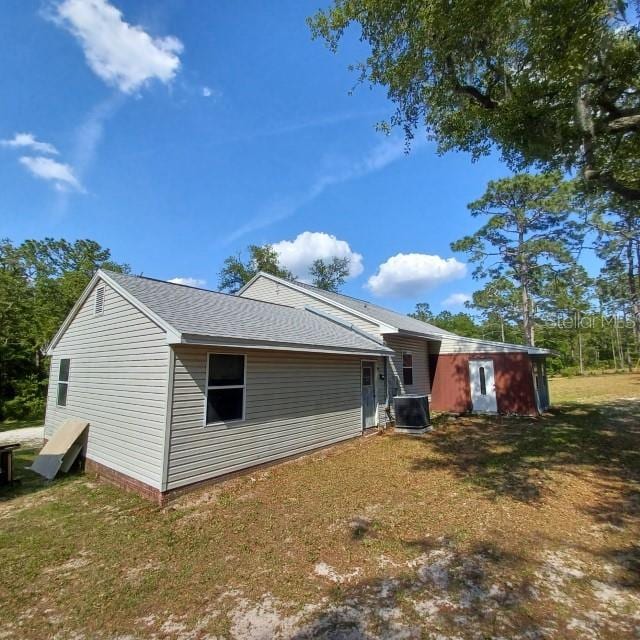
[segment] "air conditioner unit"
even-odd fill
[[[430,429],[430,417],[429,412],[428,399],[426,395],[416,395],[412,394],[408,395],[395,396],[393,399],[396,431],[407,433],[423,433]]]

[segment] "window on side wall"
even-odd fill
[[[403,352],[402,356],[403,376],[403,385],[413,385],[413,362],[412,353],[408,352]]]
[[[245,418],[246,362],[246,356],[233,354],[208,354],[207,370],[206,425],[241,420]]]
[[[68,388],[69,382],[70,362],[70,358],[62,358],[59,363],[57,387],[57,406],[66,406],[67,402]]]

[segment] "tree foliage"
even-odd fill
[[[45,348],[98,268],[129,272],[129,266],[112,261],[109,250],[90,240],[78,240],[74,242],[46,238],[42,240],[28,240],[17,246],[6,239],[0,241],[0,417],[39,417],[44,407],[44,393],[46,388],[47,366],[44,356]]]
[[[640,203],[626,201],[616,196],[610,196],[596,200],[590,222],[597,234],[595,246],[596,254],[604,263],[604,269],[599,281],[600,292],[609,306],[615,306],[633,319],[636,341],[640,344]]]
[[[279,264],[278,255],[271,245],[250,245],[248,249],[249,257],[245,262],[240,254],[226,258],[222,269],[219,275],[219,289],[234,294],[253,278],[260,271],[268,273],[284,279],[294,280],[293,274]]]
[[[442,329],[467,337],[478,337],[482,331],[471,315],[464,312],[453,313],[447,310],[445,310],[437,314],[433,314],[428,303],[417,303],[414,312],[407,314],[411,317],[434,325]]]
[[[476,265],[473,277],[482,279],[509,281],[511,286],[502,291],[512,300],[510,289],[517,288],[520,298],[519,308],[525,344],[535,345],[534,317],[536,297],[543,295],[542,283],[548,272],[559,266],[568,266],[573,260],[571,249],[578,246],[581,239],[580,226],[571,218],[577,211],[572,185],[564,181],[558,172],[544,174],[519,174],[512,177],[490,182],[484,195],[478,200],[468,205],[473,217],[485,216],[488,220],[474,233],[451,244],[453,250],[467,253],[470,261]]]
[[[334,257],[330,260],[317,259],[313,261],[309,271],[313,285],[321,289],[334,292],[338,292],[345,282],[349,275],[350,267],[350,259],[347,257]]]
[[[549,169],[580,168],[588,181],[627,200],[640,200],[640,39],[637,8],[622,0],[493,0],[481,3],[474,0],[407,0],[399,3],[386,0],[334,0],[331,9],[318,11],[309,21],[314,37],[322,37],[334,52],[349,24],[358,24],[362,40],[370,45],[370,54],[356,65],[362,81],[384,86],[397,111],[385,127],[402,126],[408,141],[423,124],[438,143],[441,152],[456,149],[470,152],[476,158],[489,152],[495,144],[514,171],[533,166]]]

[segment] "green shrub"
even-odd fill
[[[19,420],[40,419],[44,417],[46,402],[46,398],[47,380],[38,380],[37,376],[31,376],[25,379],[15,382],[15,393],[14,397],[3,402],[1,408],[1,414],[3,419],[10,420]]]

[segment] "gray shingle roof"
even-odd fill
[[[371,303],[366,301],[341,294],[325,291],[311,285],[296,280],[295,284],[306,289],[313,291],[322,296],[359,312],[367,315],[381,322],[397,328],[402,331],[406,331],[423,334],[450,335],[455,335],[448,331],[439,328],[433,325]]]
[[[303,348],[320,349],[324,348],[350,352],[389,353],[389,349],[340,324],[319,316],[310,311],[210,291],[148,278],[104,271],[107,276],[179,332],[186,335],[278,345],[291,345]]]

